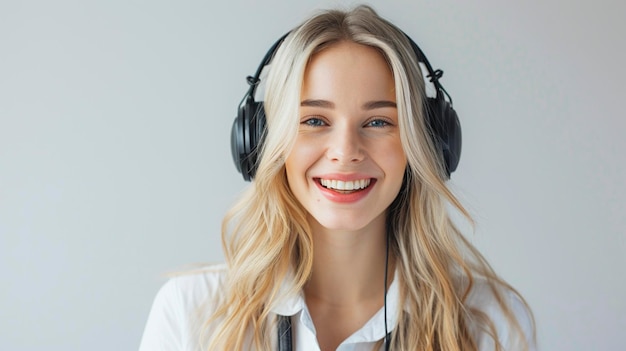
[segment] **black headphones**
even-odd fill
[[[264,67],[269,64],[279,46],[289,33],[287,33],[274,43],[265,55],[254,76],[248,76],[247,81],[250,86],[239,106],[237,116],[234,121],[231,132],[231,150],[233,159],[238,171],[243,175],[244,180],[249,181],[253,179],[256,174],[258,154],[265,133],[266,121],[263,103],[255,101],[254,96],[260,81],[260,76]],[[405,34],[419,62],[425,65],[428,72],[426,76],[433,84],[436,90],[435,98],[427,97],[424,106],[424,113],[431,137],[432,137],[438,153],[444,162],[447,179],[455,171],[459,162],[461,150],[461,130],[458,117],[453,108],[451,98],[439,81],[443,74],[442,70],[434,70],[419,47],[409,36]]]

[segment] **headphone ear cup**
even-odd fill
[[[462,136],[460,122],[457,114],[450,103],[444,100],[445,104],[444,111],[442,115],[446,132],[446,149],[444,149],[444,157],[446,164],[448,177],[456,170],[460,160],[462,145]]]
[[[242,175],[247,182],[253,179],[256,172],[259,143],[263,136],[265,127],[265,116],[263,103],[254,101],[253,97],[248,95],[244,99],[240,105],[238,110],[238,114],[231,128],[231,152],[236,168]]]
[[[254,106],[251,110],[250,137],[250,145],[248,161],[249,161],[249,171],[250,179],[254,178],[258,167],[258,162],[260,151],[261,151],[266,131],[266,117],[263,102],[254,102]]]
[[[237,117],[234,120],[231,129],[231,154],[235,165],[237,169],[240,173],[244,174],[243,170],[243,166],[241,161],[244,157],[243,155],[244,153],[243,118],[240,110]]]
[[[451,173],[455,171],[458,165],[460,159],[462,140],[460,123],[457,114],[452,107],[450,103],[444,99],[442,94],[438,94],[437,98],[427,98],[426,108],[427,106],[427,122],[437,150],[444,163],[447,177],[448,179]]]

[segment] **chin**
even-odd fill
[[[325,230],[329,231],[346,232],[355,232],[363,230],[371,226],[380,226],[384,231],[384,215],[374,216],[361,214],[356,214],[351,216],[347,214],[334,212],[333,214],[322,216],[312,216],[315,222]]]

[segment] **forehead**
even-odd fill
[[[348,41],[341,41],[311,56],[305,70],[302,93],[304,95],[314,95],[319,98],[329,98],[333,96],[338,98],[351,92],[366,96],[371,94],[373,98],[380,98],[382,94],[386,98],[391,98],[393,94],[394,81],[392,72],[384,56],[377,48]]]

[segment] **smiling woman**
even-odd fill
[[[347,12],[330,10],[312,17],[281,40],[268,53],[255,77],[249,78],[251,88],[243,102],[233,130],[235,159],[245,178],[254,178],[252,185],[223,222],[223,240],[227,264],[170,280],[157,295],[142,341],[141,350],[319,350],[534,350],[534,326],[530,310],[520,295],[493,272],[485,260],[454,226],[446,209],[449,204],[468,214],[444,183],[457,164],[460,151],[460,132],[456,115],[444,98],[444,91],[438,81],[440,74],[432,69],[418,47],[405,34],[364,5]],[[264,104],[253,100],[260,70],[271,62]],[[436,98],[425,98],[425,84],[417,61],[424,63],[438,93]]]
[[[353,232],[360,230],[378,233],[385,233],[385,212],[400,190],[407,163],[401,144],[393,76],[383,56],[374,48],[348,41],[344,41],[313,55],[305,71],[301,96],[300,125],[296,141],[286,160],[285,165],[289,187],[299,203],[307,212],[314,226],[321,230],[313,231],[314,235],[339,235],[330,233],[337,230]]]

